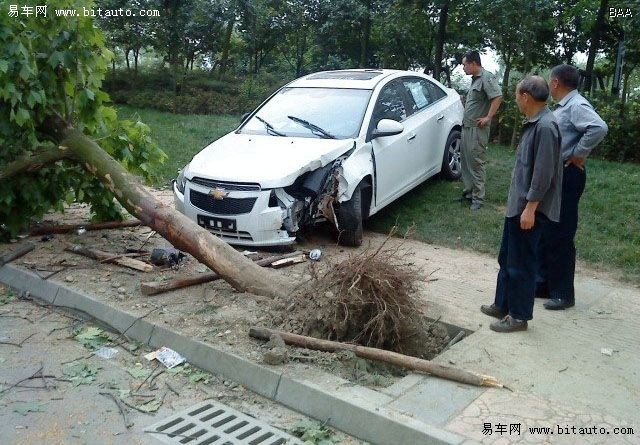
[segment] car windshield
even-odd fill
[[[239,133],[297,137],[340,139],[354,138],[358,135],[371,93],[371,90],[353,89],[321,88],[284,88],[270,100],[240,129]]]

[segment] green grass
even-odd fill
[[[384,209],[369,220],[368,228],[387,233],[397,220],[401,231],[414,224],[414,238],[433,244],[466,249],[497,255],[503,225],[504,211],[514,158],[514,152],[502,146],[491,146],[488,152],[487,175],[487,202],[479,212],[471,212],[468,207],[451,201],[462,193],[461,182],[450,182],[434,178],[421,185]],[[579,258],[591,264],[613,272],[622,278],[634,282],[640,282],[640,165],[618,163],[591,159],[587,167],[587,186],[580,205],[580,219],[576,243]],[[122,106],[118,107],[121,118],[137,113],[151,128],[153,136],[169,158],[161,171],[167,182],[176,176],[176,172],[207,144],[235,128],[239,122],[239,116],[177,115],[164,112]]]
[[[224,115],[181,115],[149,109],[142,109],[125,106],[117,106],[119,118],[130,119],[136,116],[151,128],[153,137],[160,147],[168,155],[168,160],[160,169],[160,175],[167,182],[176,177],[178,170],[191,160],[194,155],[207,145],[237,127],[240,121],[240,116]]]

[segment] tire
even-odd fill
[[[362,245],[363,235],[363,224],[362,193],[363,184],[361,182],[355,189],[350,200],[339,204],[338,210],[336,216],[338,224],[338,243],[345,246],[356,247]]]
[[[461,163],[460,159],[461,141],[461,131],[454,129],[450,133],[445,144],[441,174],[445,179],[452,180],[458,180],[461,176]]]

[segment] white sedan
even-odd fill
[[[457,92],[444,86],[430,77],[417,72],[367,69],[319,72],[297,79],[278,90],[254,111],[246,116],[238,128],[204,148],[180,172],[173,185],[176,209],[231,244],[250,246],[268,246],[294,244],[299,229],[327,219],[336,227],[339,241],[345,245],[361,245],[363,221],[427,179],[439,173],[452,180],[460,177],[459,149],[463,108]]]

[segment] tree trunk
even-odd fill
[[[632,66],[625,71],[623,79],[623,84],[622,97],[621,102],[623,111],[626,104],[629,92],[629,79],[633,70]]]
[[[287,344],[309,349],[331,352],[346,351],[352,351],[357,357],[384,362],[407,369],[419,371],[450,380],[477,386],[504,387],[495,378],[487,375],[478,374],[425,360],[416,357],[400,354],[392,351],[346,343],[320,339],[266,328],[251,327],[249,333],[251,337],[264,340],[270,340],[271,336],[278,335]]]
[[[228,61],[230,48],[231,40],[233,29],[235,23],[235,19],[232,19],[228,22],[225,34],[222,53],[220,65],[220,75],[222,75],[226,72]]]
[[[176,248],[185,251],[220,275],[237,290],[272,297],[285,298],[294,284],[280,276],[267,272],[227,244],[174,209],[162,203],[147,191],[134,176],[130,175],[120,164],[80,131],[72,127],[68,127],[61,119],[52,119],[47,123],[49,131],[53,137],[61,141],[60,145],[67,147],[75,160],[93,175],[100,179],[127,211],[138,218],[143,224],[155,230]]]
[[[439,80],[441,69],[443,54],[443,50],[446,34],[446,29],[448,16],[448,12],[450,0],[443,0],[439,15],[439,23],[438,32],[436,38],[436,44],[434,62],[434,66],[433,77],[437,80]]]
[[[366,0],[365,4],[366,8],[366,13],[363,20],[362,29],[361,40],[360,63],[360,68],[366,68],[368,64],[369,41],[370,37],[371,29],[371,0]]]
[[[584,88],[583,92],[590,94],[592,87],[592,77],[596,54],[599,46],[600,39],[604,26],[605,11],[607,10],[608,0],[601,0],[596,21],[592,30],[587,62],[585,70],[586,71]]]
[[[41,150],[32,155],[20,158],[4,166],[4,167],[0,172],[0,180],[5,180],[11,178],[20,174],[27,173],[38,170],[44,166],[69,157],[68,147],[62,146]]]
[[[130,68],[129,54],[131,50],[130,49],[126,49],[125,52],[125,57],[127,70],[131,69]]]
[[[138,65],[139,53],[140,49],[138,48],[133,50],[134,56],[134,71],[136,75],[138,72]]]

